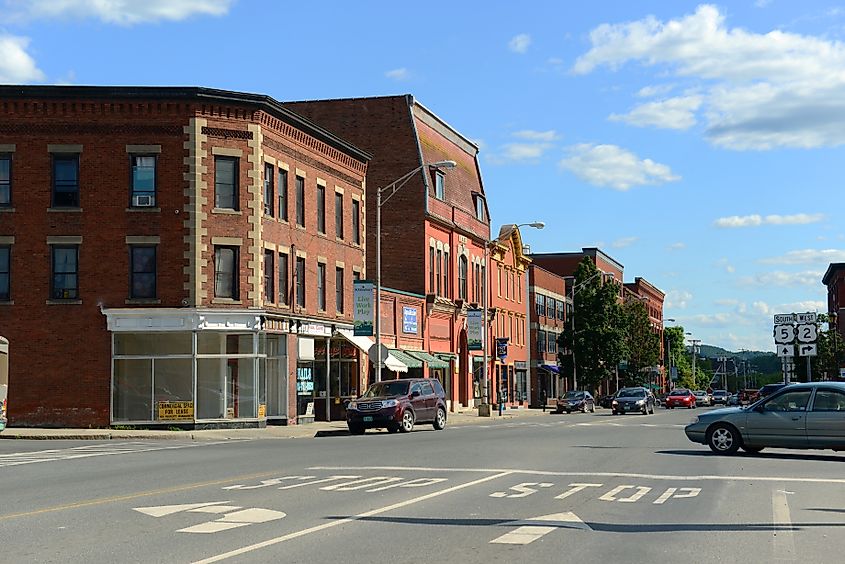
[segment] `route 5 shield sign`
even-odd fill
[[[793,342],[795,338],[795,326],[783,324],[775,326],[774,331],[774,339],[776,344],[784,344]]]

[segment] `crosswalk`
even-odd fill
[[[144,442],[123,442],[121,443],[88,445],[62,449],[50,449],[41,451],[0,454],[0,467],[79,459],[104,456],[112,456],[146,452],[190,448],[215,444],[211,442],[167,444]]]

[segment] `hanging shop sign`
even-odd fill
[[[373,282],[357,280],[354,283],[354,323],[353,334],[356,336],[371,336],[374,334],[373,329],[374,325],[373,320]]]
[[[501,362],[505,362],[507,356],[508,350],[508,338],[496,338],[496,355]]]
[[[482,314],[482,309],[467,309],[467,344],[469,350],[483,350]]]

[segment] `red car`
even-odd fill
[[[672,409],[676,407],[685,407],[689,409],[696,408],[696,400],[694,395],[690,390],[679,388],[670,392],[664,401],[666,408]]]

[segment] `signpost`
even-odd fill
[[[806,357],[807,381],[812,381],[810,356],[817,356],[817,347],[816,342],[818,338],[817,315],[814,311],[804,313],[778,314],[774,315],[774,326],[773,335],[777,350],[777,355],[782,358],[784,382],[789,384],[793,366],[791,358],[795,356],[797,344],[797,355]]]

